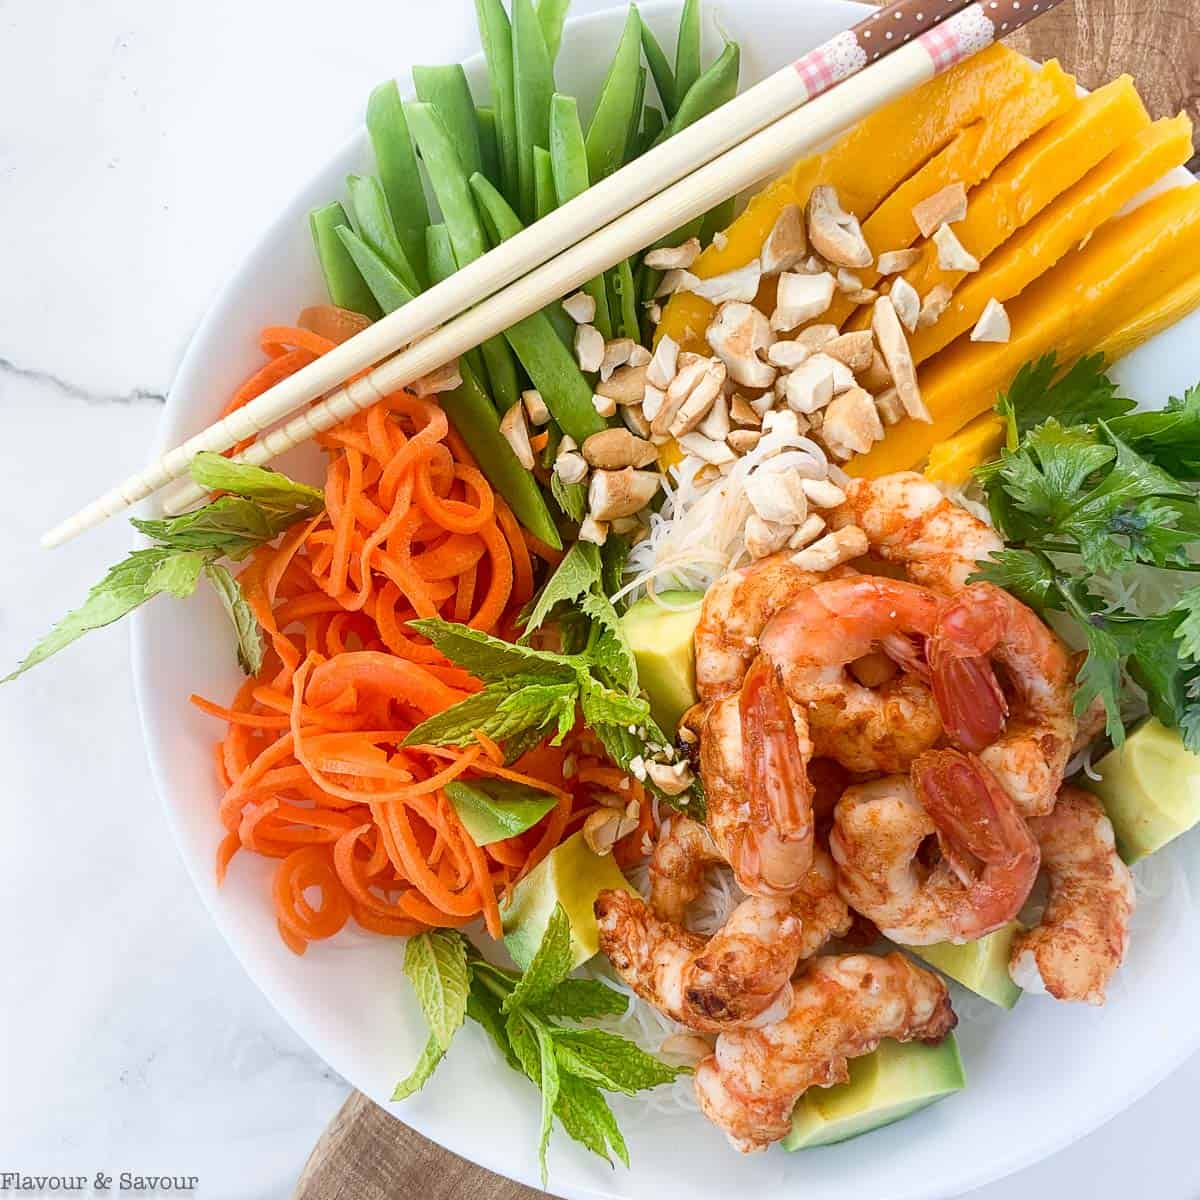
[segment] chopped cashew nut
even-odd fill
[[[876,396],[876,406],[884,425],[893,426],[899,423],[906,414],[898,392],[895,387],[889,387]]]
[[[771,318],[770,327],[777,332],[787,332],[827,311],[832,302],[836,284],[833,276],[827,272],[817,275],[785,273],[779,277],[776,308]]]
[[[546,425],[551,419],[551,415],[540,392],[535,389],[522,391],[521,396],[529,421],[536,426]]]
[[[924,297],[918,321],[918,328],[925,328],[934,325],[946,311],[952,298],[952,290],[945,284],[936,284]]]
[[[774,366],[784,370],[792,370],[802,364],[811,354],[811,349],[794,340],[781,340],[772,344],[767,351],[767,361]]]
[[[833,394],[837,395],[854,387],[856,383],[853,372],[841,361],[823,351],[817,351],[806,361],[810,364],[816,364],[830,371],[833,379]]]
[[[580,369],[585,372],[594,373],[598,371],[603,360],[605,347],[604,338],[598,329],[591,325],[586,324],[577,326],[574,342],[575,353]]]
[[[646,770],[651,782],[665,794],[671,796],[680,795],[692,785],[694,776],[686,761],[682,760],[676,763],[670,764],[653,761],[646,763]]]
[[[645,390],[641,407],[644,416],[648,421],[653,421],[660,411],[665,398],[665,392],[660,388],[648,384]]]
[[[807,225],[809,240],[815,251],[830,263],[840,267],[859,268],[870,266],[873,261],[873,255],[862,233],[858,218],[847,212],[841,207],[835,187],[820,185],[813,189],[808,202]]]
[[[803,261],[807,253],[807,243],[802,210],[798,204],[790,204],[783,208],[765,242],[760,257],[763,275],[773,275],[792,270]]]
[[[635,342],[631,348],[628,360],[628,365],[632,367],[648,366],[651,361],[652,356],[650,351],[645,347],[639,343]]]
[[[760,469],[750,474],[745,483],[745,494],[756,514],[766,522],[798,526],[806,519],[808,512],[808,501],[802,477],[796,471]]]
[[[734,453],[724,441],[716,441],[699,433],[693,432],[680,435],[677,439],[678,445],[685,453],[717,466],[734,461],[735,457]]]
[[[729,411],[731,419],[738,424],[742,425],[757,426],[761,423],[761,416],[744,396],[735,393],[731,399]]]
[[[648,365],[646,377],[648,384],[665,391],[670,385],[678,372],[679,345],[671,336],[665,335],[659,342]]]
[[[647,252],[644,257],[645,265],[652,269],[666,271],[674,269],[686,269],[692,266],[701,253],[701,245],[698,238],[693,237],[681,245],[674,247],[653,249]]]
[[[836,272],[836,281],[838,290],[844,293],[855,293],[863,290],[864,285],[860,276],[842,267]]]
[[[868,553],[869,544],[866,535],[859,527],[851,525],[828,534],[792,556],[791,561],[802,569],[815,572],[825,572]]]
[[[617,404],[630,404],[642,401],[646,387],[647,367],[622,366],[616,369],[608,379],[599,381],[594,389],[597,394],[613,399]]]
[[[812,414],[830,403],[834,394],[834,381],[832,369],[824,363],[810,359],[786,377],[786,397],[789,408],[798,413]]]
[[[920,313],[921,303],[919,295],[910,283],[902,277],[895,279],[889,294],[898,317],[904,326],[910,333],[915,332]]]
[[[787,543],[788,547],[794,550],[801,549],[809,545],[826,531],[826,521],[819,515],[812,513],[789,538]]]
[[[596,302],[594,297],[583,291],[579,291],[562,301],[562,307],[577,324],[591,324],[595,317],[596,309]]]
[[[718,231],[713,235],[712,244],[716,247],[718,251],[722,251],[727,247],[729,239],[726,231]]]
[[[905,409],[910,417],[927,422],[932,420],[921,396],[915,366],[905,333],[889,297],[880,297],[875,303],[872,320],[872,328],[881,351]]]
[[[599,393],[594,393],[592,399],[593,406],[599,416],[607,419],[615,415],[617,408],[617,402],[613,397]]]
[[[842,363],[852,372],[856,374],[867,369],[871,363],[874,346],[872,333],[868,330],[863,330],[842,334],[830,340],[821,347],[821,352]]]
[[[564,484],[575,484],[583,482],[588,473],[588,467],[585,459],[576,449],[564,450],[561,447],[554,464],[554,472]]]
[[[818,508],[835,508],[846,502],[846,496],[843,490],[831,481],[824,479],[815,479],[803,478],[802,487],[808,501]]]
[[[646,467],[657,460],[657,450],[649,441],[635,436],[626,429],[614,427],[592,435],[583,443],[582,454],[589,466],[609,470],[631,467]]]
[[[596,520],[589,514],[580,525],[578,535],[579,540],[593,543],[600,546],[605,544],[609,531],[608,523]]]
[[[729,433],[726,439],[727,444],[737,455],[743,455],[755,449],[761,440],[762,435],[758,429],[735,429]]]
[[[678,439],[681,435],[691,432],[706,415],[718,396],[722,394],[726,375],[726,366],[718,359],[699,358],[699,365],[701,370],[691,387],[687,388],[683,401],[675,411],[666,431]],[[671,407],[673,397],[685,389],[676,386],[693,378],[690,371],[685,379],[685,367],[676,378],[668,392],[668,400],[663,412]]]
[[[931,237],[937,247],[939,267],[943,270],[950,271],[976,272],[981,268],[978,260],[967,251],[948,224],[942,224]]]
[[[500,422],[500,431],[510,446],[521,465],[527,470],[532,470],[535,463],[535,457],[532,448],[523,403],[518,401],[507,410]]]
[[[794,526],[767,521],[755,514],[751,514],[746,521],[744,536],[748,553],[755,559],[763,558],[780,550],[785,546],[793,531]]]
[[[880,255],[876,264],[876,268],[880,275],[889,275],[902,272],[915,265],[921,255],[921,251],[915,248],[884,252]]]
[[[636,436],[643,439],[649,439],[651,434],[650,423],[644,412],[642,405],[634,404],[621,406],[620,415],[627,428]]]
[[[671,295],[679,291],[691,291],[692,287],[700,282],[698,278],[689,271],[682,269],[671,269],[665,273],[655,293],[655,299]]]
[[[880,293],[874,288],[863,288],[852,292],[845,293],[845,299],[849,302],[855,305],[865,305],[874,301]]]
[[[774,382],[776,370],[758,358],[759,352],[768,348],[773,340],[770,324],[766,316],[751,304],[734,301],[721,305],[716,319],[706,330],[706,341],[726,366],[730,377],[735,381],[748,387],[761,388],[769,387]]]
[[[967,210],[967,195],[963,182],[957,182],[943,188],[920,202],[912,208],[911,214],[923,237],[930,238],[940,226],[960,221],[965,218]]]
[[[651,301],[646,304],[647,315],[651,323],[656,326],[662,321],[662,309],[660,304],[656,301]]]
[[[456,359],[410,383],[409,388],[416,396],[424,397],[454,390],[462,384],[462,379]]]
[[[814,352],[823,349],[825,344],[837,337],[839,333],[838,327],[832,324],[816,324],[811,325],[797,333],[794,340],[799,344]]]
[[[709,411],[697,427],[697,432],[708,438],[717,441],[724,441],[728,435],[731,428],[728,397],[722,393],[718,395]]]
[[[876,393],[892,387],[893,379],[884,359],[876,346],[872,351],[871,361],[866,369],[859,373],[861,385],[871,392]]]
[[[598,470],[593,472],[588,490],[588,505],[591,516],[598,522],[608,522],[620,517],[630,516],[638,512],[647,505],[659,489],[661,478],[657,473],[627,467],[621,470]]]
[[[884,436],[883,426],[872,397],[863,389],[856,387],[835,397],[825,410],[822,433],[826,440],[859,454],[865,453]]]
[[[994,298],[990,298],[970,336],[971,342],[988,342],[1005,343],[1009,341],[1011,336],[1011,324],[1006,310],[1003,305]]]
[[[753,301],[757,295],[761,279],[761,266],[757,257],[744,267],[691,284],[687,290],[694,294],[715,304],[719,304],[728,301]]]
[[[605,806],[589,814],[583,825],[583,841],[596,855],[603,856],[610,854],[617,839],[621,819],[620,814]]]
[[[633,348],[636,343],[630,338],[620,338],[607,341],[599,370],[602,382],[608,380],[617,368],[624,365],[628,362]]]

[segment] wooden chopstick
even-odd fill
[[[445,321],[429,335],[272,432],[237,457],[240,461],[263,463],[453,359],[728,198],[757,183],[890,100],[924,82],[1061,2],[1056,0],[900,0],[869,16],[577,198],[227,417],[178,446],[44,535],[42,545],[55,547],[132,505],[185,472],[192,457],[201,450],[222,451],[263,431],[329,389]],[[180,511],[203,496],[202,490],[190,485],[170,497],[170,511]]]

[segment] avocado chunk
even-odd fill
[[[666,733],[673,734],[681,717],[697,700],[695,677],[694,632],[700,617],[702,592],[670,591],[659,595],[659,599],[672,607],[666,609],[648,596],[633,604],[623,616],[622,625],[637,662],[639,681],[649,700],[654,719]]]
[[[850,1061],[848,1082],[830,1088],[810,1087],[794,1108],[791,1132],[782,1141],[783,1149],[794,1151],[834,1144],[891,1124],[965,1087],[966,1081],[956,1041],[951,1033],[936,1047],[918,1042],[902,1043],[885,1039],[875,1052]]]
[[[1131,864],[1155,851],[1200,822],[1200,758],[1185,747],[1179,734],[1150,717],[1126,738],[1125,742],[1094,765],[1101,781],[1081,781],[1099,796],[1112,823],[1120,856]]]
[[[1021,994],[1021,989],[1011,979],[1008,968],[1013,940],[1022,927],[1013,920],[1000,929],[984,937],[965,944],[939,943],[918,947],[905,947],[909,952],[998,1006],[1011,1010]]]
[[[601,857],[593,852],[584,841],[581,830],[554,849],[514,890],[510,901],[501,912],[506,947],[519,968],[527,967],[539,945],[556,904],[562,905],[569,919],[573,951],[573,967],[580,965],[598,953],[598,929],[593,910],[594,902],[600,892],[606,890],[634,891],[610,855]]]

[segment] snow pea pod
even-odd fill
[[[383,257],[360,236],[347,226],[338,226],[336,232],[381,309],[385,314],[396,310],[413,299],[414,294]]]
[[[587,158],[590,182],[595,185],[622,165],[641,74],[641,22],[636,9],[630,8],[615,56],[604,81],[586,137]]]
[[[681,15],[677,38],[675,72],[676,101],[681,104],[690,89],[701,76],[701,11],[700,0],[685,0]]]
[[[392,269],[412,294],[422,291],[422,287],[401,243],[388,206],[382,185],[375,177],[352,175],[347,176],[346,183],[356,227],[361,238]]]
[[[341,228],[349,229],[350,223],[341,204],[334,202],[309,212],[310,227],[328,294],[333,305],[377,319],[381,310],[374,297],[337,232]]]
[[[502,177],[500,165],[498,136],[495,111],[492,107],[481,106],[476,108],[476,116],[479,134],[483,173],[498,187],[502,187]]]
[[[562,41],[563,29],[571,0],[538,0],[537,13],[551,63],[556,60]]]
[[[659,98],[668,117],[673,115],[677,107],[675,75],[665,52],[651,29],[643,19],[641,27],[642,48],[655,83]]]
[[[548,147],[550,103],[554,90],[553,68],[543,33],[531,0],[512,0],[512,45],[517,142],[518,193],[520,202],[516,207],[526,222],[534,221],[536,208],[534,154],[534,146]]]
[[[458,64],[442,66],[413,66],[412,73],[418,100],[431,104],[440,115],[468,177],[476,171],[483,171],[483,161],[475,107],[464,69]]]
[[[558,207],[550,152],[539,145],[534,150],[535,184],[535,204],[536,218],[540,219]]]
[[[719,57],[695,82],[680,101],[679,107],[655,143],[663,141],[718,108],[736,95],[740,70],[740,49],[736,43],[728,42]]]
[[[426,281],[424,254],[424,230],[429,222],[428,210],[410,134],[396,83],[390,80],[374,88],[368,100],[366,122],[382,186],[397,235],[420,284]]]
[[[510,22],[501,0],[475,0],[478,27],[488,68],[492,106],[494,110],[499,152],[500,178],[498,185],[510,202],[516,201],[518,187],[516,122],[514,89],[512,32]]]
[[[458,269],[448,231],[444,224],[435,224],[428,227],[426,231],[426,244],[431,282],[436,284],[453,275]],[[486,380],[487,376],[483,358],[479,347],[475,347],[463,356],[469,363],[480,380]]]

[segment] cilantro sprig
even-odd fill
[[[509,1065],[527,1077],[541,1093],[541,1120],[538,1145],[543,1187],[547,1180],[546,1154],[555,1117],[568,1135],[611,1164],[613,1154],[628,1167],[628,1149],[604,1093],[615,1092],[629,1095],[668,1083],[689,1069],[665,1064],[624,1038],[600,1028],[563,1024],[625,1013],[628,999],[599,980],[572,978],[572,951],[569,921],[561,905],[556,905],[535,955],[523,974],[488,963],[458,931],[432,930],[409,939],[404,968],[412,982],[431,1033],[412,1073],[397,1085],[393,1100],[408,1098],[426,1084],[447,1051],[454,1035],[468,1017],[484,1029]]]
[[[133,526],[157,545],[132,552],[91,589],[83,604],[63,618],[1,682],[9,682],[89,632],[115,622],[155,596],[165,593],[180,599],[193,594],[203,576],[216,590],[233,628],[239,662],[246,674],[256,674],[262,663],[264,645],[259,625],[235,578],[218,560],[242,560],[259,546],[271,541],[296,521],[317,515],[325,506],[322,492],[271,470],[232,461],[210,452],[195,456],[189,468],[192,478],[207,489],[229,493],[193,511],[165,519],[132,519]]]
[[[1196,572],[1195,552],[1200,546],[1200,385],[1157,412],[1137,412],[1104,372],[1101,356],[1082,359],[1063,374],[1052,354],[1022,368],[996,408],[1008,423],[1007,447],[997,461],[979,469],[992,517],[1009,545],[981,567],[977,576],[1011,591],[1040,612],[1064,612],[1079,624],[1088,649],[1077,678],[1076,712],[1082,714],[1097,698],[1105,705],[1108,733],[1117,745],[1124,739],[1119,699],[1126,674],[1141,687],[1156,718],[1179,729],[1190,748],[1200,751],[1200,586],[1183,589],[1171,608],[1147,615],[1104,602],[1096,588],[1101,581],[1126,580],[1136,571]]]
[[[409,626],[429,639],[445,657],[482,680],[484,689],[421,723],[407,736],[406,745],[462,745],[478,730],[503,745],[510,761],[546,736],[558,745],[574,727],[578,712],[614,762],[628,771],[635,758],[647,756],[647,745],[666,746],[669,740],[653,719],[647,699],[639,692],[636,662],[615,606],[606,593],[606,580],[620,574],[620,564],[589,543],[576,542],[525,613],[525,632],[519,643],[506,642],[476,630],[436,618],[413,619]],[[682,796],[660,798],[694,816],[703,818],[704,800],[698,783]],[[552,620],[563,648],[555,651],[533,647],[530,640]]]

